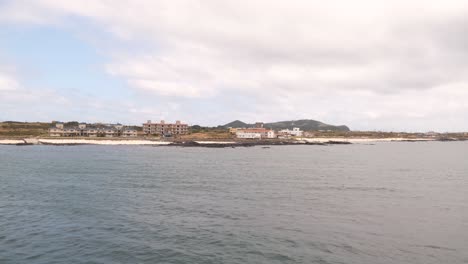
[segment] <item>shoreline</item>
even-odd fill
[[[366,144],[388,142],[431,142],[464,141],[464,139],[448,138],[333,138],[300,138],[280,140],[228,140],[184,140],[186,141],[179,140],[165,141],[146,139],[117,139],[113,138],[101,139],[65,139],[35,138],[13,139],[0,139],[0,145],[15,145],[19,146],[30,145],[76,146],[85,145],[102,145],[113,146],[124,145],[128,146],[132,145],[137,146],[167,146],[190,147],[215,147],[219,148],[228,147],[274,146],[279,145],[331,145],[354,144]]]

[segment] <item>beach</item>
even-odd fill
[[[42,144],[43,145],[167,145],[172,143],[164,141],[140,140],[104,140],[82,139],[33,139],[17,140],[5,139],[0,141],[0,145],[18,145],[27,144],[32,145],[30,144],[38,145]]]
[[[78,139],[74,138],[68,139],[31,138],[19,139],[0,139],[0,145],[137,145],[160,146],[188,146],[192,147],[199,146],[213,147],[218,146],[243,146],[266,145],[280,145],[303,144],[313,145],[316,144],[364,144],[382,142],[419,142],[438,141],[437,139],[429,138],[345,138],[330,137],[326,138],[299,138],[280,140],[232,140],[228,141],[214,140],[195,141],[197,140],[175,141],[165,141],[145,139]]]
[[[338,142],[343,142],[356,143],[354,144],[361,143],[365,143],[386,142],[397,142],[418,141],[437,141],[437,139],[433,138],[333,138],[329,137],[331,138],[297,138],[297,140],[301,141],[305,141],[311,143],[317,143]]]

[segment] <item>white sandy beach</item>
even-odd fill
[[[13,145],[26,143],[22,140],[0,140],[0,145]]]
[[[171,143],[171,142],[154,141],[148,140],[99,140],[77,139],[39,139],[38,141],[39,143],[56,145],[65,144],[77,144],[105,145],[167,145]]]
[[[233,141],[195,141],[196,143],[201,144],[237,144],[237,142]]]
[[[363,143],[384,142],[406,141],[432,141],[435,139],[421,138],[416,138],[412,139],[406,138],[298,138],[295,140],[302,141],[313,143],[326,143],[331,141],[338,142]]]
[[[173,142],[162,141],[144,140],[131,139],[125,140],[104,140],[82,139],[43,139],[27,138],[25,139],[4,139],[0,140],[0,145],[12,145],[28,143],[37,144],[60,145],[168,145]],[[416,138],[412,139],[404,138],[336,138],[296,138],[297,143],[303,142],[318,143],[326,143],[331,141],[338,142],[346,142],[360,144],[381,142],[424,141],[432,141],[435,139],[421,138]],[[235,141],[194,141],[199,144],[239,144]]]

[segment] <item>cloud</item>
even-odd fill
[[[244,2],[234,1],[199,1],[179,0],[143,1],[107,1],[103,0],[75,1],[45,0],[29,1],[8,1],[0,11],[1,20],[11,23],[20,23],[70,27],[77,31],[75,18],[87,19],[107,38],[110,34],[114,40],[112,44],[97,48],[108,55],[110,59],[104,68],[108,74],[126,80],[130,88],[153,97],[183,101],[187,98],[195,100],[214,99],[221,106],[234,95],[252,99],[257,105],[255,114],[247,113],[240,109],[235,114],[253,119],[269,119],[302,117],[309,118],[322,118],[326,121],[348,124],[361,129],[376,127],[384,129],[424,129],[430,126],[444,127],[444,121],[434,117],[440,113],[462,121],[468,113],[466,103],[468,95],[463,92],[468,84],[468,29],[467,25],[468,7],[464,1],[369,1],[274,1],[260,0]],[[428,125],[420,124],[421,119],[426,120]]]
[[[0,63],[0,94],[2,93],[4,94],[10,92],[19,90],[21,87],[17,79],[17,70],[11,65],[9,65],[5,63]]]
[[[19,85],[15,78],[11,76],[7,73],[6,72],[2,72],[0,68],[0,93],[3,92],[13,91],[19,89]]]

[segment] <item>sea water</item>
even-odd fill
[[[0,146],[0,263],[266,263],[438,263],[468,263],[468,142],[420,142],[416,143],[388,143],[329,146],[284,146],[216,149],[205,148],[130,146]]]

